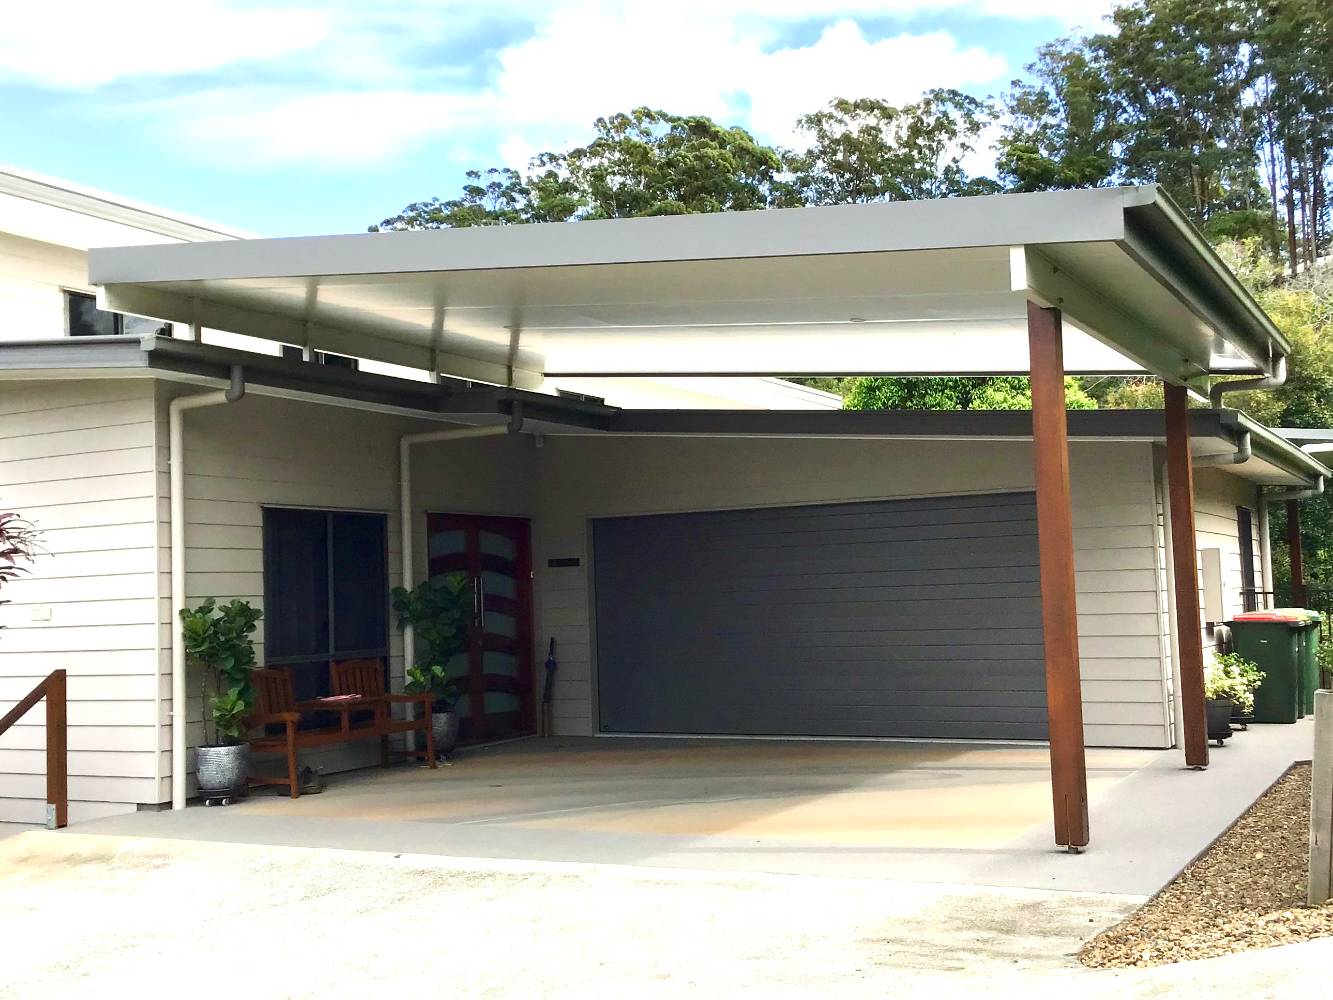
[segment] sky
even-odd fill
[[[78,182],[264,236],[359,232],[416,200],[456,195],[466,169],[503,165],[522,167],[533,154],[586,143],[595,117],[645,105],[746,127],[764,142],[792,145],[794,120],[838,97],[871,96],[904,103],[930,87],[955,87],[976,95],[999,94],[1030,60],[1037,45],[1081,27],[1095,30],[1113,4],[1100,0],[398,0],[39,0],[6,6],[0,37],[0,162]]]

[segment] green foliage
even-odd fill
[[[1244,713],[1253,712],[1254,694],[1265,675],[1254,662],[1247,660],[1235,653],[1216,653],[1213,662],[1205,669],[1204,680],[1205,697],[1209,699],[1222,699],[1231,701]]]
[[[402,212],[371,227],[371,232],[750,210],[786,203],[788,188],[779,179],[783,164],[777,151],[756,141],[745,129],[720,125],[703,115],[682,116],[640,106],[629,112],[600,117],[593,123],[594,139],[586,145],[563,152],[547,152],[533,159],[526,174],[505,167],[469,172],[461,196],[443,201],[437,198],[408,205]]]
[[[1031,80],[1014,80],[1003,104],[1007,113],[997,145],[997,170],[1011,191],[1029,191],[1096,186],[1108,183],[1116,169],[1115,142],[1119,130],[1115,107],[1110,97],[1110,83],[1085,40],[1061,39],[1039,47],[1036,60],[1027,67]]]
[[[788,154],[787,164],[801,203],[814,205],[895,201],[990,193],[1000,189],[993,180],[968,177],[962,162],[976,150],[984,130],[996,117],[991,104],[955,90],[935,89],[926,92],[919,101],[895,107],[875,98],[836,99],[824,110],[800,117],[796,126],[811,142],[804,152]]]
[[[751,210],[769,207],[773,203],[775,183],[783,165],[776,151],[759,143],[745,129],[724,127],[702,115],[682,116],[642,107],[594,121],[594,141],[562,155],[548,154],[539,160],[542,166],[565,174],[580,203],[577,217],[596,219]]]
[[[1030,409],[1032,404],[1030,382],[1027,376],[965,377],[940,377],[934,376],[900,377],[874,376],[850,379],[844,400],[845,409],[864,410],[1011,410]],[[1086,393],[1077,379],[1070,377],[1065,380],[1066,408],[1071,409],[1095,409],[1097,402]]]
[[[184,609],[180,612],[181,630],[187,661],[200,670],[204,704],[209,708],[205,715],[205,736],[207,740],[207,724],[211,720],[215,739],[235,744],[243,739],[246,731],[244,720],[254,705],[254,694],[251,673],[255,666],[255,656],[252,636],[263,613],[238,598],[218,607],[216,599],[210,598],[194,609]]]
[[[434,705],[434,711],[451,711],[463,692],[459,681],[449,675],[445,665],[438,663],[425,666],[412,666],[407,669],[404,688],[407,693],[422,694],[431,694]]]
[[[391,591],[393,609],[400,629],[412,625],[416,649],[415,662],[407,669],[407,690],[416,693],[430,692],[444,711],[452,707],[461,693],[456,682],[449,678],[446,672],[450,659],[467,648],[468,595],[470,588],[469,576],[460,572],[425,581],[410,590],[398,586]]]

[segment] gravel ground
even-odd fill
[[[1306,907],[1310,786],[1310,768],[1306,764],[1290,771],[1202,856],[1161,893],[1127,919],[1092,939],[1079,955],[1084,964],[1094,968],[1151,967],[1333,936],[1333,905]]]

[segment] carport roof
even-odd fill
[[[574,398],[450,379],[437,383],[406,379],[162,337],[135,339],[121,336],[35,340],[0,344],[0,379],[29,379],[149,377],[208,386],[226,386],[232,366],[242,365],[249,393],[359,408],[447,423],[478,425],[507,422],[521,413],[524,431],[555,436],[630,436],[970,440],[1031,440],[1033,427],[1031,411],[668,410],[619,408],[588,398]],[[1315,457],[1237,410],[1190,409],[1192,449],[1196,457],[1233,455],[1248,432],[1253,454],[1244,463],[1227,467],[1254,482],[1270,485],[1306,485],[1333,473]],[[1075,410],[1067,413],[1070,440],[1164,441],[1164,414],[1157,410]]]
[[[1153,372],[1176,382],[1219,373],[1266,371],[1289,347],[1283,337],[1165,194],[1151,186],[673,217],[92,250],[89,276],[112,309],[504,384],[537,387],[543,376],[1027,373],[1026,302],[1060,307],[1066,318],[1065,365],[1070,372]]]

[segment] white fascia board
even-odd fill
[[[253,234],[221,226],[105,192],[8,166],[0,166],[0,231],[30,239],[81,250],[138,243],[159,244],[253,238]]]

